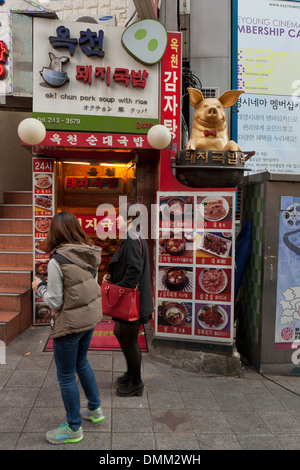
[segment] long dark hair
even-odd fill
[[[69,212],[65,211],[56,213],[51,222],[45,243],[43,245],[43,250],[48,254],[58,246],[65,243],[74,244],[83,244],[92,245],[92,241],[85,233],[75,215]]]

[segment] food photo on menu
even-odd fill
[[[158,297],[165,297],[192,299],[193,287],[193,268],[184,266],[159,266],[157,282],[158,282]]]
[[[170,332],[175,332],[173,328],[176,328],[176,332],[183,334],[191,334],[192,318],[192,304],[188,302],[181,302],[170,300],[158,300],[158,324],[160,327],[164,327]]]
[[[196,264],[212,264],[231,265],[232,261],[232,236],[231,232],[218,232],[207,231],[203,232],[197,232],[196,237]]]
[[[44,190],[49,190],[52,186],[52,175],[50,174],[35,174],[34,177],[34,186],[39,190],[40,190],[42,194]]]
[[[35,220],[35,230],[36,234],[35,238],[37,238],[46,237],[51,223],[51,218],[47,217],[36,217]]]
[[[212,300],[231,301],[231,270],[223,268],[216,267],[212,268],[208,268],[196,268],[196,277],[195,281],[196,287],[196,299],[204,300],[206,299]]]
[[[193,228],[193,220],[194,196],[160,196],[160,227],[167,228],[178,227]]]
[[[197,228],[225,228],[229,229],[232,228],[232,221],[233,213],[232,215],[233,205],[233,196],[223,196],[225,197],[210,195],[212,196],[197,196],[197,206],[196,210],[197,218]]]
[[[159,262],[180,263],[186,263],[191,264],[193,261],[193,251],[194,235],[192,231],[188,230],[179,230],[175,231],[169,230],[159,230]]]
[[[231,321],[230,317],[231,313],[231,306],[217,303],[195,303],[195,335],[210,336],[229,338],[230,336],[230,329]]]
[[[35,275],[38,277],[42,277],[43,280],[43,277],[46,281],[47,277],[47,268],[49,260],[49,259],[45,260],[36,260],[35,263]]]
[[[43,303],[41,298],[41,301],[42,302],[38,302],[39,299],[37,299],[37,301],[35,305],[35,319],[36,323],[48,323],[50,322],[51,314],[51,308],[44,303]]]
[[[38,212],[43,212],[52,211],[53,207],[53,205],[52,196],[44,195],[36,195],[35,198],[35,211]]]

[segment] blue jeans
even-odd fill
[[[100,401],[98,388],[96,382],[94,373],[87,359],[87,354],[89,346],[93,333],[94,329],[76,334],[71,334],[53,339],[53,346],[54,354],[57,370],[57,375],[61,391],[63,401],[66,411],[66,416],[69,427],[75,432],[81,426],[80,403],[80,397],[76,377],[76,371],[79,378],[86,397],[88,401],[88,409],[94,410],[100,407]]]

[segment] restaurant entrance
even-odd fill
[[[46,279],[49,254],[42,252],[43,245],[52,217],[56,212],[69,211],[77,217],[83,229],[93,241],[94,244],[102,248],[102,255],[98,275],[99,285],[107,269],[108,263],[119,245],[120,241],[116,223],[119,207],[123,202],[138,203],[144,207],[143,214],[148,214],[148,220],[144,222],[147,230],[145,234],[148,244],[151,261],[153,257],[153,239],[151,235],[151,205],[155,203],[156,192],[159,179],[159,152],[154,151],[100,152],[93,153],[93,159],[88,152],[70,152],[45,159],[34,158],[33,172],[34,214],[35,218],[34,231],[34,238],[35,250],[34,255],[35,271],[37,276],[43,275]],[[50,309],[36,296],[34,308],[34,324],[48,324],[50,317]]]

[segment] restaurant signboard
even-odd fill
[[[47,130],[58,130],[92,132],[124,132],[136,134],[146,134],[151,126],[159,122],[159,64],[147,65],[139,62],[122,47],[121,38],[125,29],[120,27],[34,18],[33,99],[33,116],[43,122]]]

